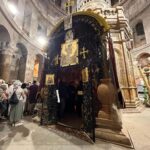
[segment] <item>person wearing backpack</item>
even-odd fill
[[[23,114],[24,102],[24,92],[22,88],[21,87],[22,83],[18,80],[16,80],[13,84],[13,85],[8,91],[9,96],[10,112],[9,120],[11,125],[13,126],[22,125],[21,119],[23,118]]]

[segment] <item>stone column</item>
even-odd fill
[[[0,59],[1,57],[0,62],[0,69],[1,67],[0,72],[0,78],[3,79],[8,82],[9,80],[11,67],[12,55],[13,54],[9,53],[1,52],[0,55]]]
[[[32,53],[28,53],[27,58],[26,65],[25,78],[25,82],[30,82],[31,81],[32,83],[33,79],[33,75],[35,60],[36,56]]]
[[[130,40],[132,37],[130,30],[131,30],[128,24],[127,20],[124,15],[122,7],[117,7],[116,10],[117,13],[116,18],[112,19],[107,19],[111,22],[107,22],[110,24],[111,30],[110,30],[113,41],[113,45],[115,52],[117,68],[118,77],[120,86],[125,103],[127,108],[136,108],[139,104],[137,91],[135,82],[134,71],[132,65],[132,63],[130,57],[130,52],[127,46],[127,44]],[[115,24],[117,25],[114,25]]]
[[[13,55],[15,51],[15,47],[12,46],[14,45],[9,45],[8,47],[1,50],[0,53],[0,59],[1,57],[0,62],[0,78],[1,78],[8,82],[9,81],[11,80],[11,67],[12,63]]]
[[[111,82],[111,80],[109,79],[102,79],[97,91],[98,98],[102,106],[100,112],[99,110],[98,116],[96,119],[96,137],[102,139],[120,144],[130,147],[132,147],[132,144],[130,140],[126,135],[122,133],[122,120],[120,111],[117,107],[116,102],[117,95],[117,91]]]
[[[130,96],[128,100],[127,98],[125,102],[126,103],[126,107],[129,107],[127,108],[131,107],[135,108],[137,107],[139,103],[138,98],[137,89],[136,87],[134,74],[132,64],[130,61],[130,53],[127,48],[126,43],[125,34],[124,29],[120,29],[120,33],[122,40],[123,56],[124,56],[123,58],[125,66],[126,73],[127,83],[128,87],[124,87],[124,90],[128,90],[129,96]]]

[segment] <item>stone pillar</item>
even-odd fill
[[[125,100],[126,107],[131,108],[136,108],[139,104],[139,102],[137,90],[136,86],[134,73],[132,61],[130,56],[130,52],[127,46],[127,44],[132,37],[132,33],[129,32],[131,32],[127,20],[124,15],[124,11],[122,7],[117,7],[118,19],[119,26],[120,30],[121,43],[122,47],[123,57],[124,64],[127,82],[127,87],[122,87],[122,90],[127,91],[125,92],[129,94],[124,94],[124,96],[129,95]],[[127,36],[128,34],[128,38]],[[131,48],[132,50],[132,47]]]
[[[109,79],[102,79],[97,91],[98,97],[99,100],[102,106],[101,110],[99,111],[98,116],[96,119],[96,138],[98,138],[113,142],[130,147],[132,147],[132,144],[128,137],[122,133],[122,120],[120,111],[117,107],[116,103],[117,91],[111,82],[111,80]]]
[[[119,83],[123,96],[127,108],[133,107],[131,108],[136,108],[138,105],[139,104],[137,92],[135,81],[135,79],[131,60],[130,56],[130,52],[128,50],[126,46],[126,40],[124,37],[125,31],[122,29],[114,31],[112,29],[111,31],[111,35],[114,42],[113,41],[113,46],[114,48],[116,61],[117,71]],[[119,37],[121,38],[118,38]]]
[[[0,59],[1,57],[0,62],[0,78],[3,79],[8,82],[10,78],[11,63],[12,59],[12,53],[2,52],[0,54]]]
[[[126,107],[129,108],[136,108],[139,104],[138,96],[135,81],[134,72],[132,62],[130,56],[130,51],[128,51],[132,48],[128,48],[127,44],[129,44],[132,37],[131,30],[128,24],[127,20],[124,15],[122,7],[118,7],[116,8],[117,16],[116,13],[114,19],[108,17],[108,23],[109,23],[111,28],[110,30],[111,36],[113,40],[113,45],[115,53],[117,69],[117,71],[119,83],[122,93],[125,103]]]
[[[33,75],[34,67],[36,56],[32,53],[28,53],[27,58],[26,65],[25,78],[25,82],[30,82],[31,81],[32,83],[33,79]]]

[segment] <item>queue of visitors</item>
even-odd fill
[[[11,81],[13,82],[8,84],[3,81],[5,80],[0,79],[0,120],[4,120],[8,119],[11,126],[15,126],[23,124],[22,117],[23,119],[23,114],[25,113],[29,115],[33,115],[34,113],[34,109],[37,102],[38,89],[39,87],[36,81],[33,81],[33,84],[27,83],[22,83],[18,80]]]

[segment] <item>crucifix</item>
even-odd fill
[[[83,59],[86,59],[86,53],[87,55],[89,51],[85,49],[87,48],[83,47],[81,53],[80,51],[80,55],[82,55]]]

